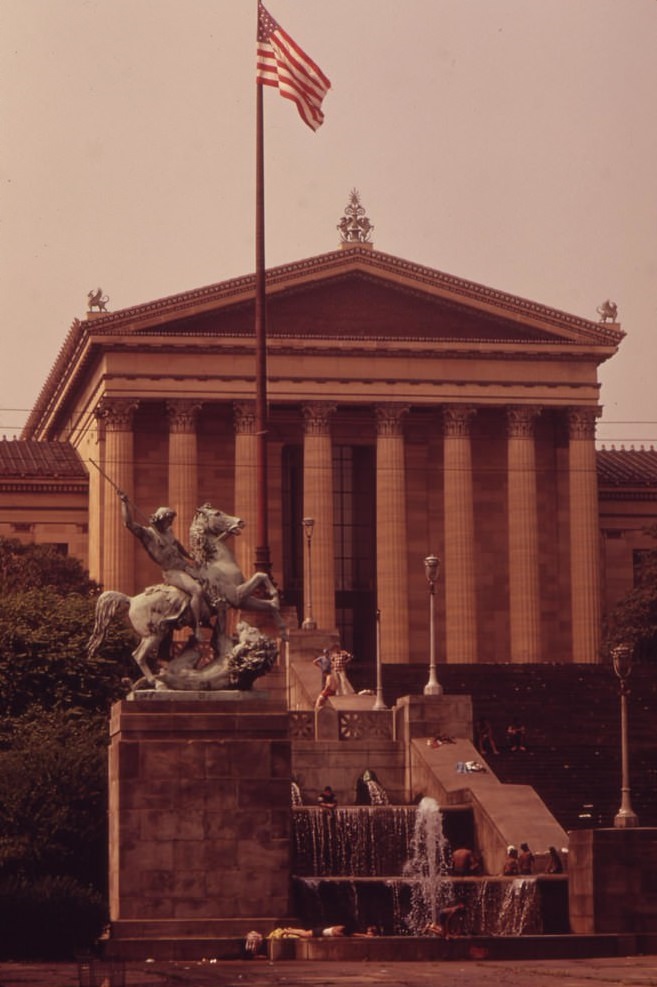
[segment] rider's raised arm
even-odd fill
[[[119,491],[118,493],[121,503],[121,512],[123,525],[135,534],[139,534],[143,527],[133,520],[132,508],[128,497],[123,491]]]

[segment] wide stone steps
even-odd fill
[[[532,785],[565,830],[611,825],[620,803],[620,721],[618,684],[612,669],[606,666],[477,664],[439,666],[438,677],[447,694],[466,694],[472,697],[474,722],[485,717],[491,724],[501,754],[486,756],[491,768],[503,782]],[[642,825],[657,825],[657,747],[654,724],[657,705],[657,667],[636,664],[631,674],[628,705],[631,801]],[[420,693],[427,679],[427,665],[386,665],[383,669],[384,701],[391,706],[399,696]],[[505,728],[516,717],[527,727],[527,752],[512,753],[507,750]],[[366,688],[372,672],[354,662],[350,668],[350,677],[356,688]]]

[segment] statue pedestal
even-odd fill
[[[195,958],[222,955],[221,941],[242,939],[249,928],[266,932],[289,917],[290,815],[291,746],[288,735],[288,716],[283,706],[246,693],[182,694],[151,693],[148,701],[123,701],[113,706],[110,724],[110,907],[111,929],[108,953],[126,958]]]

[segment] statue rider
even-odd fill
[[[201,617],[204,599],[202,582],[198,564],[180,542],[175,538],[171,526],[176,515],[175,511],[167,507],[160,507],[149,518],[149,526],[140,525],[133,518],[130,501],[126,494],[119,490],[123,523],[140,541],[151,558],[162,567],[164,580],[167,584],[177,587],[189,595],[191,599],[190,605],[195,624],[195,636],[198,641],[202,641],[201,630]]]

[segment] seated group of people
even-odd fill
[[[505,876],[513,876],[520,875],[525,876],[533,874],[535,858],[527,843],[524,842],[520,844],[520,851],[515,846],[510,845],[507,850],[507,856],[502,873]]]
[[[500,752],[496,742],[492,726],[489,720],[482,718],[477,722],[476,735],[476,745],[481,754],[499,754]],[[508,748],[511,752],[526,751],[526,727],[519,719],[514,718],[505,730]]]

